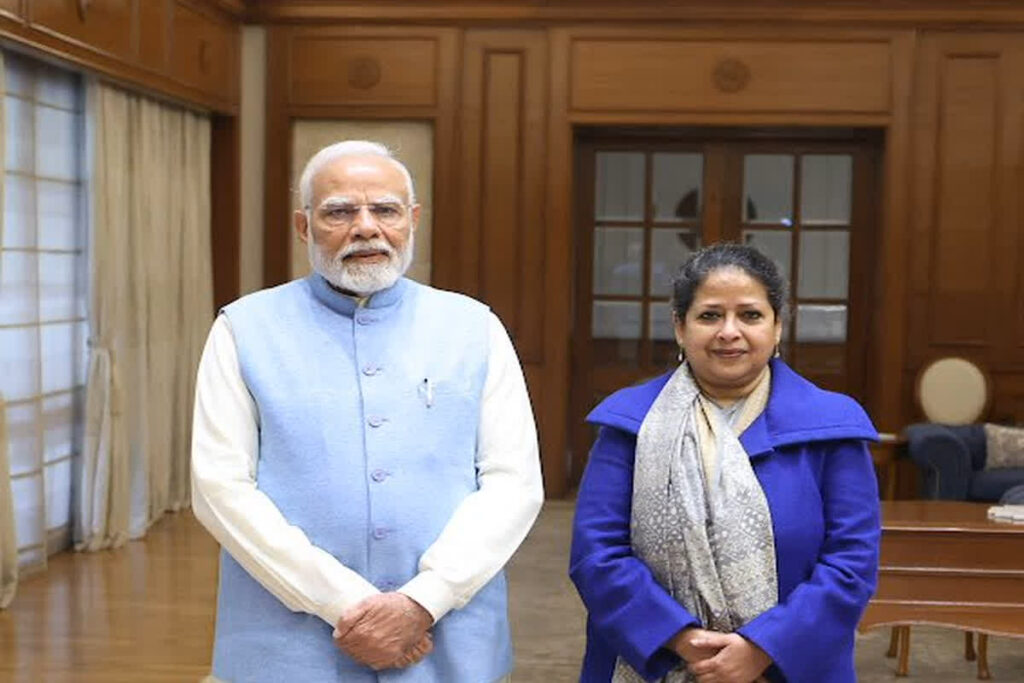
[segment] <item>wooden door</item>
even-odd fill
[[[774,259],[791,284],[782,355],[796,370],[821,386],[863,399],[870,291],[869,262],[878,208],[874,190],[880,138],[866,131],[711,131],[658,135],[630,132],[581,136],[577,143],[577,249],[571,395],[572,477],[578,483],[595,432],[583,419],[598,401],[619,388],[647,380],[673,368],[678,363],[670,302],[673,276],[686,258],[701,246],[724,240],[754,245]]]

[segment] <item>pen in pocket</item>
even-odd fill
[[[429,378],[424,378],[421,387],[424,397],[425,403],[427,408],[431,408],[433,404],[433,391],[432,384]]]

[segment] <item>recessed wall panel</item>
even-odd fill
[[[679,111],[844,112],[881,113],[890,110],[890,45],[885,42],[761,42],[606,39],[577,39],[571,46],[571,109],[583,111]]]
[[[290,51],[290,103],[294,105],[407,105],[432,106],[436,104],[436,69],[438,42],[434,38],[385,39],[362,40],[341,36],[299,34],[292,36]]]
[[[998,57],[948,56],[940,66],[939,110],[936,187],[933,209],[935,232],[931,240],[932,264],[929,318],[931,343],[936,344],[987,344],[990,313],[988,301],[992,293],[995,194],[997,143]]]

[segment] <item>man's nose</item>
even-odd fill
[[[375,236],[379,233],[379,227],[376,220],[370,211],[368,206],[360,206],[352,225],[351,231],[353,235],[361,237],[368,238]]]

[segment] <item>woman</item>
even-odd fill
[[[850,398],[816,388],[777,358],[787,286],[772,262],[752,247],[718,244],[697,252],[683,266],[674,283],[674,326],[682,363],[674,372],[610,395],[587,418],[601,428],[579,490],[569,572],[589,613],[581,683],[648,681],[719,683],[764,680],[814,683],[855,681],[853,658],[855,626],[876,584],[879,523],[877,484],[865,442],[878,436],[863,410]]]

